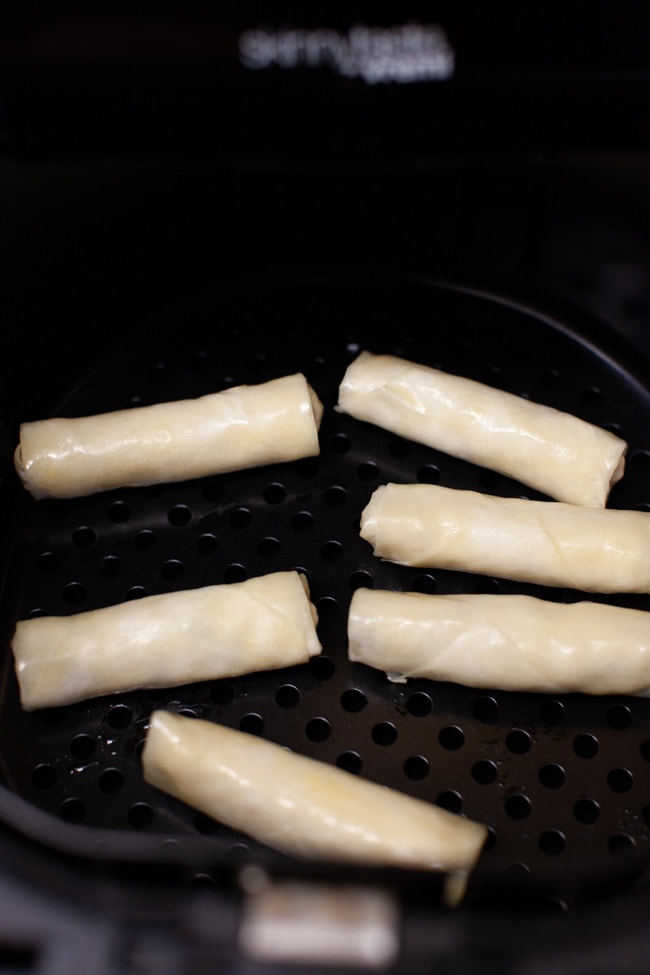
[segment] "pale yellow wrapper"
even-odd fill
[[[219,821],[279,851],[304,859],[318,859],[351,864],[445,871],[464,879],[475,865],[487,837],[487,827],[434,805],[362,778],[337,767],[294,752],[272,742],[204,720],[189,718],[163,711],[153,712],[142,758],[144,777],[148,782]],[[458,894],[462,883],[453,887]]]
[[[317,455],[320,451],[318,434],[324,406],[302,374],[298,373],[256,385],[240,386],[196,398],[162,403],[77,418],[53,418],[23,423],[14,457],[15,468],[25,488],[37,499],[78,497],[120,487],[135,487],[186,480]]]
[[[647,695],[650,687],[650,614],[644,611],[591,602],[557,603],[529,596],[502,594],[435,594],[359,589],[352,596],[348,620],[348,659],[385,671],[394,682],[423,678],[497,690],[561,694],[565,693]]]
[[[377,557],[405,565],[464,571],[549,586],[572,588],[587,592],[612,593],[650,593],[650,512],[630,510],[582,507],[558,502],[499,497],[434,485],[389,483],[376,489],[361,515],[360,532]]]
[[[497,471],[560,501],[600,507],[606,504],[611,487],[623,476],[627,443],[612,433],[570,414],[469,379],[390,355],[376,355],[364,350],[348,367],[339,388],[338,409],[354,417],[467,461]]]
[[[305,576],[295,571],[271,573],[234,584],[223,584],[148,596],[116,605],[67,616],[36,617],[16,623],[12,647],[22,706],[26,710],[65,705],[91,697],[143,688],[166,687],[306,663],[322,649],[316,630],[317,618]]]

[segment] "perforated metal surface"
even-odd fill
[[[378,561],[358,535],[359,514],[376,486],[389,480],[430,482],[506,495],[538,496],[521,485],[335,412],[338,384],[357,350],[388,351],[486,382],[557,407],[614,430],[630,443],[626,476],[612,493],[610,506],[650,509],[650,392],[617,358],[535,311],[491,297],[417,279],[362,276],[275,280],[250,289],[227,289],[210,300],[147,326],[110,353],[55,411],[79,415],[192,396],[302,370],[325,404],[320,458],[150,489],[120,490],[67,502],[34,502],[25,495],[20,516],[21,540],[11,574],[20,580],[19,598],[4,607],[5,624],[35,614],[68,614],[150,594],[242,579],[278,569],[299,568],[308,573],[324,654],[307,666],[154,692],[131,692],[31,714],[22,713],[8,649],[0,713],[0,742],[7,785],[36,806],[72,823],[169,835],[199,832],[244,858],[256,845],[144,784],[139,757],[151,709],[165,707],[241,728],[484,822],[491,828],[490,841],[475,875],[476,891],[514,887],[564,906],[633,872],[646,855],[650,825],[650,700],[509,694],[418,680],[400,686],[346,659],[346,617],[351,593],[361,585],[433,592],[525,592],[553,599],[577,599],[583,594],[446,571],[407,569]],[[606,601],[650,609],[647,597],[620,595]]]

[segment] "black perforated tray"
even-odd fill
[[[227,583],[279,569],[305,570],[319,615],[323,654],[307,666],[157,691],[122,694],[31,714],[21,712],[10,654],[5,646],[0,722],[0,743],[6,784],[31,804],[62,820],[117,831],[205,835],[228,857],[248,858],[257,845],[143,783],[139,759],[151,710],[161,707],[205,717],[267,738],[483,822],[490,827],[490,839],[471,884],[468,905],[512,889],[535,905],[567,906],[636,877],[645,864],[650,826],[650,700],[622,697],[550,696],[491,692],[417,679],[400,686],[346,658],[346,617],[351,594],[359,585],[433,592],[525,592],[563,601],[583,595],[457,572],[403,568],[376,560],[358,533],[359,514],[376,486],[389,480],[433,482],[497,494],[539,497],[524,486],[335,412],[337,389],[346,367],[360,349],[390,352],[486,382],[568,411],[619,433],[629,442],[627,472],[611,494],[611,507],[650,508],[650,395],[640,362],[630,367],[624,355],[533,308],[460,287],[403,276],[362,274],[278,279],[224,289],[207,300],[148,325],[98,360],[96,368],[52,412],[80,415],[200,395],[240,383],[255,383],[296,371],[303,371],[325,404],[319,458],[171,485],[121,490],[71,501],[33,502],[24,492],[20,499],[17,544],[2,624],[35,614],[69,614],[151,594],[215,583]],[[608,601],[648,609],[648,597],[608,597]]]

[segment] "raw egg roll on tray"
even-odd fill
[[[481,383],[391,355],[377,355],[364,350],[347,368],[339,388],[338,409],[360,420],[374,424],[398,435],[511,477],[557,500],[582,505],[605,506],[612,486],[623,476],[627,443],[612,433],[572,415]]]
[[[13,462],[23,486],[36,499],[77,497],[124,486],[134,487],[185,480],[317,455],[320,451],[318,433],[323,411],[322,404],[304,376],[298,373],[259,384],[234,387],[204,396],[76,418],[55,417],[21,424]]]
[[[96,696],[145,688],[168,687],[305,663],[323,650],[316,631],[317,613],[310,599],[307,577],[296,571],[281,571],[239,582],[153,595],[115,605],[68,616],[40,616],[17,622],[11,644],[22,707],[27,710],[64,705]]]
[[[648,697],[650,689],[650,612],[594,602],[558,603],[520,594],[427,594],[358,588],[352,596],[348,619],[348,659],[384,671],[392,681],[401,682],[416,677],[496,690],[557,694],[578,693],[597,695],[618,694]]]
[[[449,872],[452,880],[448,899],[458,902],[467,877],[477,862],[487,837],[486,827],[465,817],[358,776],[337,767],[297,753],[271,741],[208,721],[160,710],[153,712],[142,756],[144,780],[215,819],[279,851],[306,860],[319,859],[342,863]]]
[[[610,593],[650,593],[650,512],[578,506],[559,502],[496,497],[472,491],[427,484],[388,484],[377,487],[361,514],[360,533],[378,558],[404,565],[464,571],[554,587],[568,587],[587,592]]]

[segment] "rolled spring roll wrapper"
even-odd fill
[[[201,397],[76,418],[53,418],[23,423],[14,457],[15,468],[25,488],[37,499],[77,497],[120,487],[172,482],[298,459],[319,454],[318,432],[324,407],[302,374],[298,373],[256,385],[239,386]]]
[[[156,710],[152,715],[142,758],[145,780],[217,820],[277,850],[302,859],[319,859],[349,864],[387,866],[449,872],[461,876],[456,891],[476,863],[488,834],[485,826],[428,803],[354,775],[339,768],[299,754],[266,740],[207,721]]]
[[[317,618],[305,577],[294,570],[269,574],[238,583],[218,585],[145,597],[121,604],[68,616],[43,616],[17,622],[11,644],[23,709],[28,710],[63,705],[95,696],[143,688],[172,686],[305,663],[322,649],[316,632]]]
[[[376,557],[404,565],[466,571],[549,586],[568,587],[588,592],[613,593],[650,593],[650,512],[584,507],[558,502],[495,497],[477,492],[451,489],[439,485],[390,483],[376,488],[360,517],[360,535],[371,544]]]
[[[348,620],[348,659],[386,672],[392,681],[402,682],[412,678],[425,678],[483,688],[525,692],[647,695],[650,687],[650,614],[645,611],[586,601],[570,604],[556,603],[524,595],[488,594],[449,594],[441,595],[361,589],[352,596]]]
[[[627,443],[610,432],[574,416],[472,380],[390,355],[376,355],[364,350],[348,367],[339,388],[338,409],[354,417],[467,461],[494,470],[534,488],[557,500],[580,505],[605,506],[611,486],[623,476]]]

